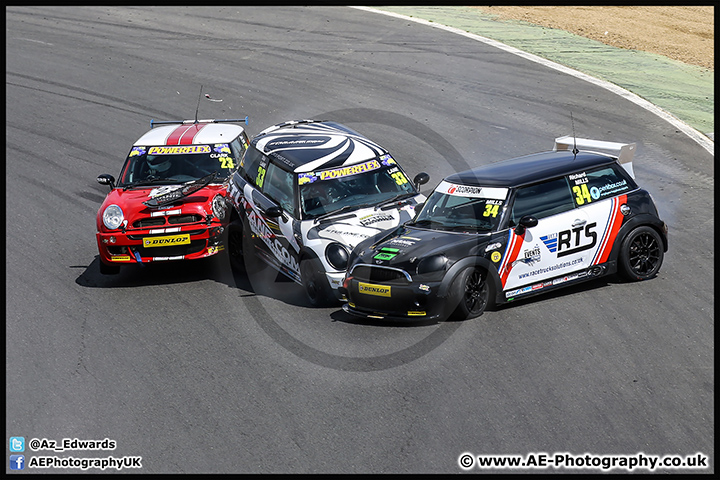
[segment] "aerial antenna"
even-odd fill
[[[575,157],[579,151],[577,148],[576,136],[574,124],[574,120],[572,112],[570,112],[572,128],[573,136],[573,149],[572,151],[574,155]]]
[[[195,119],[195,123],[198,123],[198,115],[200,100],[202,96],[202,90],[203,86],[201,85],[197,103],[196,110]]]

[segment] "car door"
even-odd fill
[[[264,257],[273,267],[294,279],[299,278],[299,255],[300,247],[294,234],[294,224],[297,220],[298,208],[296,183],[294,174],[271,162],[260,166],[256,181],[258,189],[252,192],[253,219],[250,223],[255,236],[256,246],[265,253]],[[276,216],[278,206],[283,213]]]
[[[567,177],[561,177],[536,184],[519,188],[513,202],[510,221],[511,226],[515,226],[524,215],[532,215],[538,219],[537,225],[519,234],[511,228],[509,235],[508,247],[499,271],[506,296],[513,296],[549,286],[545,283],[588,267],[591,263],[598,244],[598,223],[592,220],[585,208],[578,208],[573,197],[573,191]]]

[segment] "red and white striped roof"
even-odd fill
[[[200,123],[189,123],[173,125],[164,125],[156,127],[148,131],[135,142],[134,146],[184,145],[203,144],[228,143],[240,135],[245,129],[239,125],[223,123]]]

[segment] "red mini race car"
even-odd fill
[[[100,260],[100,271],[104,274],[117,274],[122,264],[199,259],[216,254],[224,248],[223,238],[228,219],[225,197],[228,177],[235,170],[248,146],[248,138],[244,128],[234,123],[248,123],[246,119],[195,120],[151,122],[151,129],[135,142],[116,181],[112,175],[102,174],[97,179],[100,184],[108,185],[111,189],[97,213],[97,242]]]

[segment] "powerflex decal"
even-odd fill
[[[149,155],[168,155],[187,154],[208,153],[212,153],[212,148],[208,145],[191,145],[189,146],[155,146],[150,148],[148,152]]]
[[[381,167],[380,163],[376,160],[372,160],[367,162],[355,165],[335,169],[331,170],[321,171],[319,175],[320,180],[335,179],[375,170]]]

